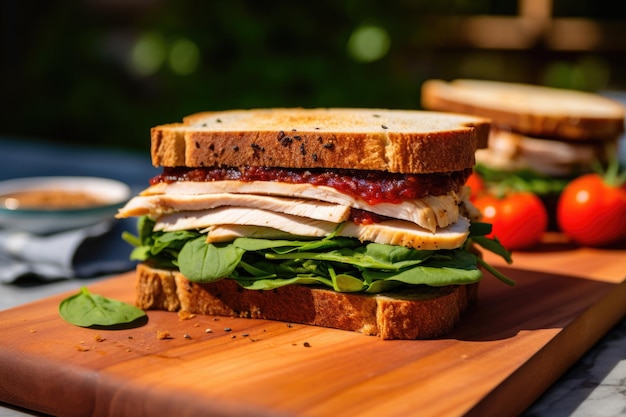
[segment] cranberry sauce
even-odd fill
[[[221,168],[204,168],[166,167],[161,174],[151,179],[152,185],[162,182],[170,183],[180,181],[218,181],[227,180],[250,181],[270,181],[290,183],[308,183],[312,185],[332,187],[341,192],[364,201],[371,205],[383,202],[395,203],[423,197],[427,195],[442,195],[463,185],[470,174],[472,169],[454,172],[426,174],[404,174],[379,171],[332,169],[300,169],[253,167],[237,168],[233,167]]]

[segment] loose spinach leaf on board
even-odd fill
[[[63,300],[59,306],[59,313],[62,318],[71,324],[82,327],[103,326],[114,326],[129,323],[146,316],[144,311],[130,304],[104,297],[100,295],[90,293],[86,287],[82,287],[79,292]]]

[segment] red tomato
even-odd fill
[[[527,249],[540,242],[547,228],[548,222],[547,210],[539,197],[529,192],[511,192],[500,198],[487,193],[478,197],[473,203],[483,213],[483,221],[492,224],[492,232],[489,237],[497,237],[503,246],[509,250]]]
[[[613,186],[605,182],[599,174],[586,174],[571,181],[565,188],[561,194],[557,206],[557,222],[562,232],[581,245],[590,246],[604,246],[626,238],[626,190],[618,185]]]
[[[471,191],[470,196],[470,200],[473,201],[477,198],[477,196],[485,190],[485,185],[483,179],[476,172],[472,172],[472,173],[468,178],[465,185],[470,187]]]

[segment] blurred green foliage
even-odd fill
[[[470,77],[541,83],[591,90],[623,87],[626,81],[621,52],[571,53],[551,54],[540,46],[530,51],[473,50],[440,45],[431,27],[432,16],[488,14],[516,15],[517,1],[471,0],[420,1],[400,0],[377,1],[371,0],[262,1],[246,0],[197,1],[134,0],[34,1],[6,0],[2,3],[2,105],[0,134],[43,137],[62,141],[147,149],[150,126],[179,121],[184,115],[203,110],[280,106],[336,106],[420,108],[420,83],[429,78]],[[360,61],[347,49],[352,35],[366,24],[380,29],[388,38],[388,47],[377,60]],[[609,1],[560,1],[554,1],[555,14],[616,19],[615,4]],[[167,59],[175,57],[178,66],[172,66]]]

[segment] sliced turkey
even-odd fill
[[[360,225],[350,222],[345,222],[339,227],[334,223],[310,219],[258,209],[235,207],[227,207],[201,211],[173,213],[162,216],[156,223],[155,230],[170,231],[197,229],[206,229],[211,240],[211,233],[222,225],[229,227],[233,225],[253,226],[274,229],[298,236],[323,237],[335,232],[338,236],[352,237],[364,241],[370,241],[379,243],[401,245],[423,250],[452,249],[460,247],[468,236],[469,221],[462,217],[453,225],[433,233],[410,222],[394,220],[368,225]]]
[[[453,192],[441,196],[427,196],[421,199],[407,200],[399,204],[389,203],[382,203],[371,205],[340,192],[331,187],[323,186],[313,186],[309,184],[294,184],[275,182],[255,181],[251,182],[237,181],[213,181],[211,182],[192,182],[160,183],[147,188],[139,198],[160,195],[168,195],[172,201],[176,201],[174,196],[183,195],[195,195],[224,193],[266,195],[295,198],[328,202],[364,210],[388,217],[410,221],[433,232],[438,228],[444,228],[456,222],[459,216],[460,196]]]
[[[206,229],[214,225],[229,224],[249,225],[275,228],[295,235],[319,237],[325,236],[333,232],[339,226],[335,223],[328,222],[260,209],[240,207],[221,207],[215,209],[178,212],[164,215],[157,220],[154,230],[173,231],[199,229]]]
[[[259,208],[270,211],[338,223],[345,221],[349,218],[350,210],[349,206],[304,199],[275,197],[264,195],[220,193],[216,194],[200,194],[186,195],[170,194],[133,197],[120,212],[126,217],[148,215],[158,217],[163,214],[179,211],[189,211],[210,209],[219,207],[232,206]]]

